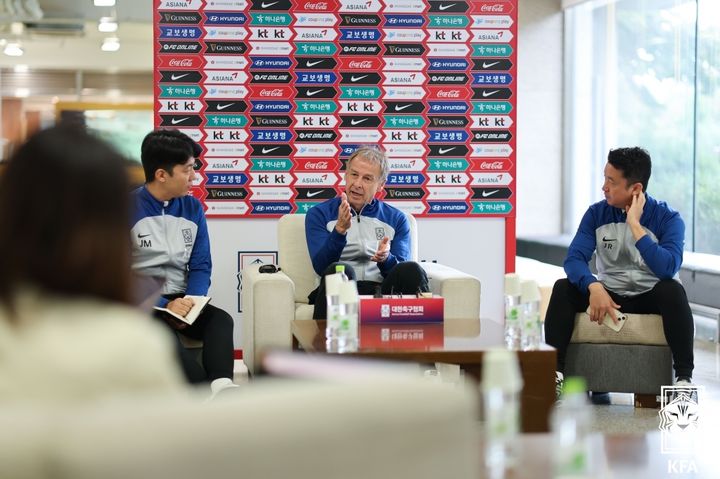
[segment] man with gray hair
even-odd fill
[[[325,275],[335,273],[335,264],[345,264],[346,275],[351,279],[357,279],[359,294],[375,294],[379,288],[383,294],[401,293],[410,294],[428,291],[427,276],[418,263],[407,261],[411,251],[409,222],[403,212],[374,197],[385,185],[389,168],[385,152],[375,147],[361,147],[352,154],[347,162],[345,174],[345,190],[340,196],[326,201],[309,209],[305,222],[306,238],[314,270],[322,279]],[[309,297],[310,303],[315,305],[313,318],[320,319],[326,318],[326,300],[323,279],[320,285]]]

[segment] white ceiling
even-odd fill
[[[152,70],[152,24],[153,0],[116,0],[116,7],[95,7],[92,0],[13,0],[22,7],[16,10],[14,15],[0,6],[0,40],[10,41],[19,38],[26,53],[21,57],[8,57],[0,52],[0,67],[11,67],[21,63],[33,69],[85,70],[111,72],[148,72]],[[119,28],[115,34],[100,33],[97,29],[97,20],[101,17],[114,15],[118,18]],[[100,48],[103,38],[115,35],[120,39],[120,50],[116,52],[102,52]],[[44,15],[38,20],[22,14],[29,10],[22,5],[38,4]],[[23,22],[25,26],[23,33],[18,36],[12,34],[10,26],[13,21]],[[56,30],[66,30],[57,34]]]

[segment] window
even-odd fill
[[[565,232],[573,232],[588,205],[601,199],[602,170],[609,149],[621,146],[643,146],[653,157],[653,171],[648,190],[651,196],[663,200],[680,212],[686,222],[686,249],[720,255],[720,87],[720,6],[716,0],[605,0],[586,2],[565,10],[565,193],[567,208],[563,218]]]

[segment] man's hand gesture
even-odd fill
[[[345,235],[347,231],[351,225],[352,216],[349,203],[345,191],[341,195],[341,202],[338,209],[338,217],[335,229],[339,234]]]
[[[389,237],[386,236],[379,242],[377,250],[373,256],[371,257],[371,261],[381,263],[385,261],[388,257],[390,250],[390,242]]]
[[[615,315],[615,310],[621,308],[613,300],[600,282],[595,282],[590,284],[588,288],[590,292],[589,305],[589,309],[588,313],[591,321],[601,324],[606,314],[609,314],[615,324],[618,324],[618,320]]]

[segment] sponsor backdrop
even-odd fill
[[[502,219],[501,238],[506,241],[504,270],[514,270],[515,166],[515,94],[517,82],[517,0],[155,0],[155,126],[178,128],[199,142],[205,150],[195,165],[198,175],[192,193],[205,204],[208,218],[272,218],[288,213],[303,213],[317,203],[339,194],[346,160],[359,145],[379,144],[388,152],[392,169],[382,194],[387,202],[414,216],[433,218],[464,217],[466,227],[493,224],[482,231],[496,230],[497,222],[467,221],[470,217]],[[502,249],[485,252],[490,256],[504,253]],[[233,254],[237,256],[245,245],[237,245]]]

